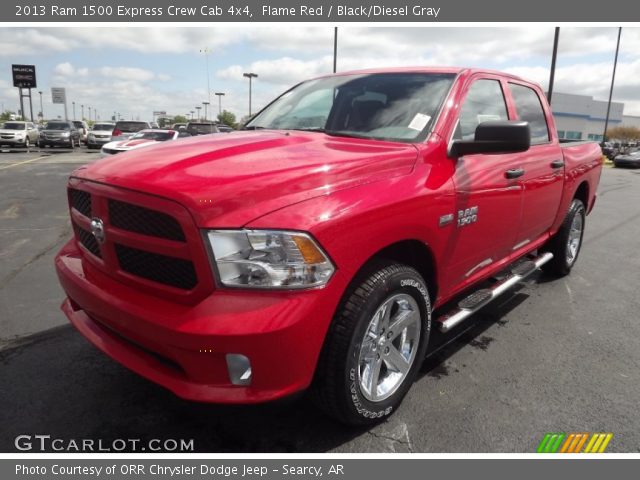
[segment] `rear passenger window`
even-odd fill
[[[501,86],[499,81],[495,80],[482,79],[473,83],[469,89],[460,112],[459,121],[458,126],[454,135],[454,139],[463,140],[474,140],[476,127],[481,123],[488,121],[503,120],[508,120],[507,108]]]
[[[538,94],[532,89],[525,86],[514,84],[510,84],[511,90],[514,100],[519,119],[529,123],[531,134],[531,144],[540,144],[549,142],[549,133],[545,115]]]

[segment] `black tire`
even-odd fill
[[[424,359],[428,343],[431,324],[431,307],[427,287],[424,280],[416,270],[406,265],[385,261],[377,262],[358,276],[346,292],[329,329],[320,357],[311,391],[315,402],[324,412],[343,423],[351,425],[365,425],[377,423],[390,415],[396,409],[411,386]],[[399,297],[407,299],[411,297],[419,315],[411,328],[419,332],[416,349],[407,371],[389,396],[378,401],[371,401],[362,387],[360,364],[365,334],[370,331],[374,315],[383,304]],[[377,368],[381,372],[391,372],[384,357]],[[380,345],[377,355],[378,360],[384,347],[378,340],[370,340],[371,344]]]
[[[554,255],[552,260],[542,266],[543,271],[553,276],[560,277],[568,275],[578,259],[583,239],[586,214],[585,206],[582,201],[578,199],[574,199],[570,206],[563,222],[559,230],[548,242],[542,250],[550,252]],[[575,254],[569,255],[569,239],[576,215],[581,218],[581,229],[579,235],[579,240]]]
[[[25,138],[25,142],[24,147],[27,149],[29,149],[31,144],[30,145],[30,140],[28,136]]]

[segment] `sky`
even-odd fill
[[[11,64],[35,64],[39,86],[34,92],[34,116],[40,109],[38,91],[42,91],[44,118],[64,116],[64,106],[51,104],[51,87],[66,87],[69,118],[73,116],[71,101],[76,103],[76,119],[80,118],[82,104],[87,118],[89,106],[103,120],[109,120],[115,112],[128,119],[153,120],[153,110],[184,115],[210,99],[214,113],[218,113],[218,98],[213,93],[223,91],[222,106],[240,118],[248,114],[249,84],[242,72],[254,72],[252,111],[256,111],[285,90],[302,80],[331,72],[333,61],[333,26],[279,25],[183,27],[0,27],[0,101],[5,110],[17,111],[19,107],[18,91],[12,86]],[[554,33],[553,26],[475,27],[354,27],[339,27],[337,71],[392,66],[433,65],[481,67],[506,71],[537,82],[547,89]],[[617,27],[561,27],[554,91],[589,95],[601,100],[608,98],[617,34]],[[613,100],[625,103],[625,115],[640,115],[640,28],[624,27],[622,34]]]

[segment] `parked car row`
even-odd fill
[[[182,137],[218,133],[227,133],[234,130],[230,127],[209,121],[202,121],[174,124],[171,129],[160,129],[155,122],[136,121],[100,122],[90,127],[83,121],[52,120],[41,126],[25,121],[7,121],[0,129],[0,146],[21,147],[27,148],[31,146],[48,147],[61,146],[74,149],[84,143],[88,149],[99,149],[112,142],[121,142],[127,140],[141,132],[146,132],[150,129],[159,132],[175,132],[175,139]],[[128,149],[123,146],[122,151]],[[138,141],[136,145],[142,144]]]

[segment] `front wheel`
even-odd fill
[[[574,199],[571,204],[563,222],[559,230],[549,241],[544,250],[553,253],[554,258],[541,268],[546,272],[559,277],[568,275],[575,264],[581,249],[584,231],[586,212],[584,204],[578,199]]]
[[[384,261],[357,278],[347,292],[332,322],[323,348],[314,380],[313,391],[316,402],[325,412],[346,424],[363,425],[375,423],[388,416],[396,409],[411,386],[424,357],[428,342],[431,323],[431,309],[428,291],[424,280],[416,270],[405,265]]]

